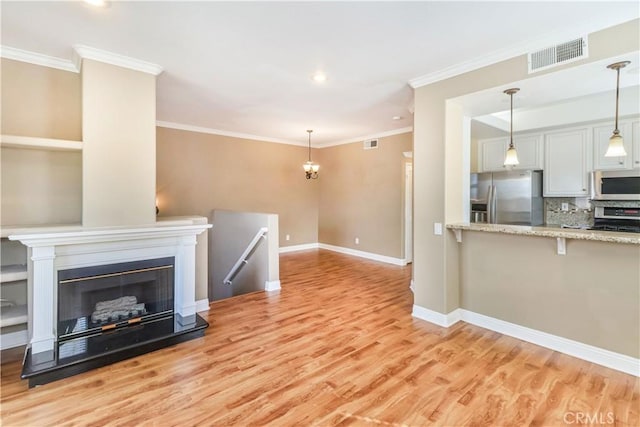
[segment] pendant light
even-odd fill
[[[604,157],[621,157],[627,155],[624,145],[623,137],[620,134],[618,127],[618,113],[619,95],[619,91],[620,69],[623,68],[631,62],[629,61],[623,61],[608,65],[607,68],[616,70],[617,74],[616,93],[615,125],[615,128],[612,135],[609,140],[609,144]]]
[[[510,142],[506,154],[505,159],[503,164],[506,166],[518,165],[519,163],[516,150],[513,141],[513,94],[517,93],[521,89],[517,88],[511,88],[504,91],[504,93],[510,96]]]
[[[317,179],[318,177],[319,165],[312,162],[311,157],[311,144],[310,140],[313,130],[307,130],[308,134],[308,160],[303,166],[305,173],[306,179]]]

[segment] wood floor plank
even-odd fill
[[[320,250],[281,255],[281,292],[258,292],[215,302],[206,316],[211,325],[204,337],[32,389],[19,379],[21,359],[19,351],[2,352],[0,403],[0,420],[3,426],[102,426],[370,426],[479,426],[566,425],[566,415],[582,413],[605,420],[610,412],[617,426],[635,426],[639,424],[640,384],[637,378],[462,322],[445,329],[411,317],[413,297],[409,289],[410,267],[399,267]]]

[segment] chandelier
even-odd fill
[[[310,140],[313,130],[307,130],[308,134],[308,160],[303,166],[305,173],[306,179],[317,179],[318,177],[319,165],[312,162],[311,157],[311,144]]]

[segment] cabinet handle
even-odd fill
[[[635,161],[636,164],[640,164],[640,161],[638,160]]]
[[[623,161],[619,161],[619,164],[622,165],[625,163]]]

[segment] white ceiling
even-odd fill
[[[407,83],[413,79],[469,67],[486,59],[527,52],[526,48],[540,48],[640,17],[637,0],[618,2],[518,2],[111,2],[108,8],[95,8],[81,2],[2,2],[2,45],[69,60],[73,57],[73,45],[79,44],[158,64],[165,69],[158,79],[157,120],[306,145],[306,129],[315,129],[311,140],[315,146],[358,140],[371,136],[402,130],[412,126],[412,90]],[[309,77],[317,70],[325,71],[329,79],[323,84],[314,83]]]
[[[550,74],[546,74],[518,82],[465,95],[452,100],[462,106],[467,116],[501,131],[509,131],[510,121],[510,98],[502,92],[509,87],[517,87],[521,90],[514,95],[514,132],[548,128],[590,121],[612,120],[615,112],[615,100],[616,72],[606,67],[614,62],[627,61],[632,63],[621,69],[619,111],[620,117],[637,116],[640,112],[640,52],[636,51],[570,68]],[[484,128],[478,128],[478,135],[472,135],[477,138],[494,137]]]

